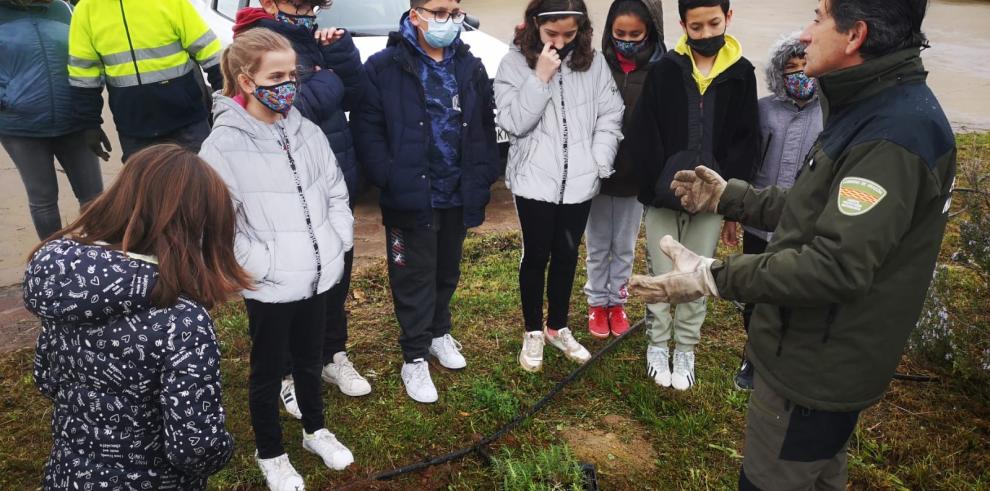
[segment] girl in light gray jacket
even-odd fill
[[[258,463],[271,489],[302,489],[303,481],[291,466],[282,444],[277,402],[287,354],[291,357],[293,375],[304,428],[303,447],[321,458],[327,466],[339,471],[354,461],[351,453],[325,428],[321,388],[322,350],[326,315],[325,292],[339,282],[343,273],[344,253],[353,247],[353,223],[345,180],[323,132],[291,106],[297,85],[295,54],[286,38],[266,29],[254,29],[239,35],[223,55],[224,95],[214,96],[214,129],[202,146],[201,155],[223,178],[231,193],[239,221],[234,250],[243,268],[255,278],[255,288],[244,292],[252,344],[249,389],[249,408],[256,439]]]
[[[620,140],[624,104],[604,57],[592,49],[592,29],[583,0],[532,0],[526,10],[524,26],[517,30],[512,48],[500,65],[494,84],[499,125],[509,133],[511,142],[506,173],[507,185],[513,193],[522,231],[524,248],[519,275],[522,308],[526,331],[519,360],[523,370],[534,372],[541,370],[544,343],[549,342],[572,360],[582,364],[591,356],[567,327],[570,296],[578,258],[578,250],[586,225],[593,197],[598,193],[601,180],[610,176]],[[543,295],[547,275],[548,319],[543,323]]]

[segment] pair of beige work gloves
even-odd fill
[[[660,248],[673,262],[673,271],[659,276],[634,275],[630,280],[628,290],[631,295],[642,297],[647,303],[660,303],[679,304],[686,303],[708,296],[717,297],[718,293],[711,267],[716,259],[703,257],[689,250],[668,234],[661,239]],[[695,169],[677,172],[670,187],[688,213],[708,212],[716,213],[719,201],[728,183],[718,173],[704,166],[700,166]]]

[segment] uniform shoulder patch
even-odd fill
[[[838,206],[840,212],[845,215],[850,216],[857,216],[862,215],[868,212],[878,205],[887,195],[887,191],[877,183],[870,180],[856,177],[847,177],[842,180],[839,187]]]

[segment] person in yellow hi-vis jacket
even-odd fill
[[[206,71],[210,85],[215,89],[222,89],[222,77],[219,67],[221,43],[188,0],[81,0],[76,7],[70,26],[68,74],[73,93],[73,106],[77,115],[92,123],[91,130],[87,132],[89,148],[105,159],[110,146],[107,136],[100,130],[104,83],[109,87],[110,106],[119,135],[124,160],[142,148],[158,143],[173,142],[197,152],[209,132],[207,100],[204,96],[199,69]]]

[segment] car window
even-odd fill
[[[243,6],[243,0],[215,0],[214,5],[214,10],[221,15],[231,20],[235,19],[237,11]]]
[[[329,9],[322,9],[318,14],[318,22],[320,26],[345,28],[351,31],[353,35],[359,36],[364,35],[385,35],[397,29],[400,19],[404,12],[409,11],[409,0],[335,0]]]

